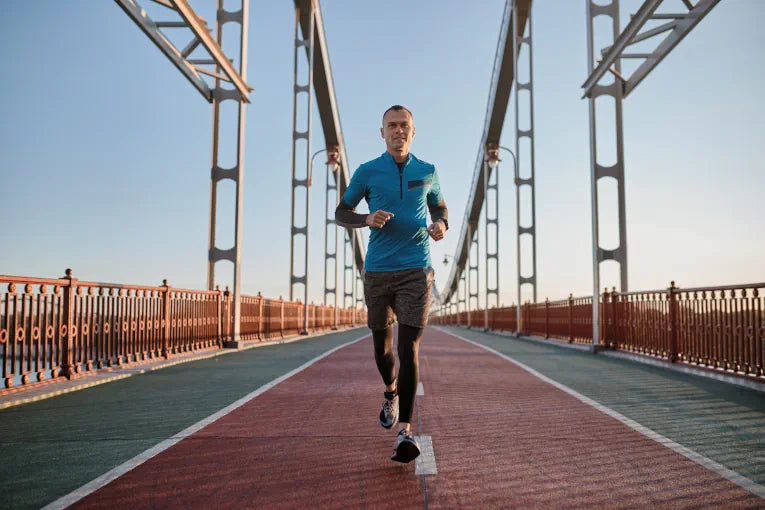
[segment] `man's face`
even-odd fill
[[[408,153],[415,131],[413,120],[409,113],[403,110],[398,111],[392,110],[385,114],[383,121],[383,126],[381,129],[381,135],[385,140],[387,148],[390,152],[404,153]]]

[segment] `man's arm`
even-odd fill
[[[352,207],[341,200],[336,209],[335,213],[335,217],[337,225],[346,228],[361,228],[367,226],[375,228],[383,228],[386,222],[393,217],[393,214],[383,210],[379,210],[372,214],[357,214]]]
[[[367,226],[366,219],[368,215],[366,214],[359,214],[355,213],[355,209],[341,200],[338,205],[335,212],[335,219],[338,226],[346,228],[361,228]]]
[[[434,222],[445,219],[448,221],[448,210],[445,201],[441,200],[439,203],[434,206],[428,205],[432,221]]]
[[[444,200],[442,200],[435,205],[428,205],[433,223],[428,228],[429,235],[436,241],[442,240],[447,229],[448,215],[448,210]]]

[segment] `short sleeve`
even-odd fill
[[[359,167],[354,173],[349,184],[344,193],[341,199],[345,204],[353,208],[355,208],[361,200],[366,194],[366,172],[364,172],[363,167]]]
[[[429,206],[435,206],[444,200],[441,191],[440,184],[437,172],[434,168],[434,170],[430,189],[427,195],[427,202]]]

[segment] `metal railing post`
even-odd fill
[[[231,317],[231,294],[230,289],[226,285],[224,294],[226,303],[225,310],[225,339],[226,343],[231,342],[231,328],[232,324]]]
[[[170,311],[170,290],[168,284],[168,280],[164,279],[162,284],[163,306],[163,317],[162,321],[163,329],[163,350],[162,354],[165,359],[170,358],[170,330],[171,326]]]
[[[600,345],[607,347],[609,344],[609,315],[608,311],[609,293],[607,288],[604,288],[602,300],[602,308],[603,310],[601,326],[599,329],[602,331],[602,335]]]
[[[546,298],[545,303],[545,338],[550,338],[549,323],[549,298]]]
[[[218,285],[216,285],[215,289],[218,293],[216,298],[217,302],[217,343],[220,348],[224,345],[223,337],[222,332],[223,334],[223,293]]]
[[[570,293],[568,301],[568,319],[569,339],[569,343],[573,343],[574,336],[573,335],[573,294]]]
[[[263,332],[264,320],[263,314],[264,316],[264,299],[260,291],[259,291],[257,295],[258,303],[258,340],[264,340]]]
[[[284,339],[284,317],[285,319],[284,310],[284,301],[282,297],[282,296],[279,297],[280,303],[280,337]]]
[[[65,274],[69,284],[64,287],[64,305],[63,318],[65,323],[61,329],[62,337],[63,335],[61,365],[61,375],[70,380],[77,377],[76,370],[74,365],[73,354],[74,337],[76,333],[74,325],[74,301],[77,279],[72,277],[72,269],[66,269]]]
[[[668,358],[671,363],[675,363],[678,358],[678,346],[677,323],[677,288],[673,280],[669,289],[668,288],[669,308],[669,334],[670,332]]]
[[[614,285],[612,287],[612,291],[610,296],[611,310],[611,324],[610,347],[617,350],[619,341],[619,296]]]

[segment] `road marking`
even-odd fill
[[[169,438],[89,482],[72,492],[43,507],[43,510],[63,509],[73,504],[102,487],[176,444],[185,438],[193,434],[242,406],[261,394],[326,357],[341,349],[370,336],[368,333],[360,337],[336,347],[313,359],[251,392],[228,406],[207,417]]]
[[[416,395],[419,396],[424,396],[424,388],[422,382],[419,382],[417,386]]]
[[[441,328],[435,328],[444,333],[448,334],[488,351],[508,361],[560,390],[565,392],[586,404],[623,423],[634,430],[670,449],[696,463],[716,473],[753,494],[765,499],[765,487],[742,475],[694,451],[689,449],[621,414],[587,397],[564,385],[553,380],[530,367],[514,359],[491,348]]]
[[[415,460],[415,475],[434,475],[438,474],[435,456],[432,443],[432,437],[427,435],[420,436],[415,436],[415,440],[420,444],[421,453]]]

